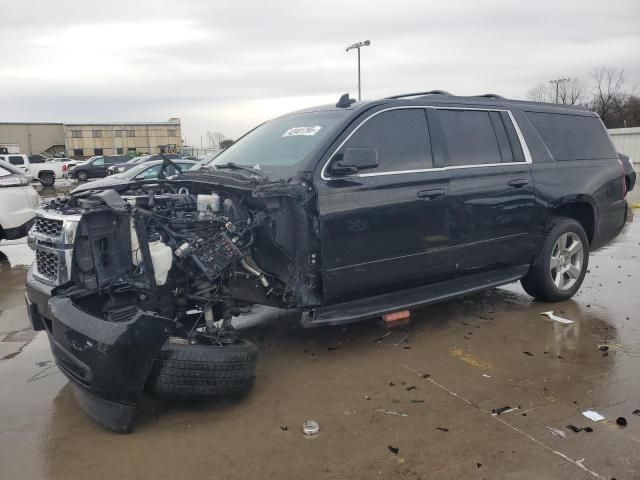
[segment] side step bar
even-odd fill
[[[489,288],[514,282],[526,275],[530,265],[522,265],[464,277],[402,291],[351,301],[304,311],[302,315],[302,326],[307,328],[311,327],[344,324],[379,316],[398,310],[414,308],[446,300]]]

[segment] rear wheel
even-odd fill
[[[48,172],[44,172],[39,175],[39,179],[43,185],[49,187],[49,186],[53,186],[55,182],[55,177],[52,173]]]
[[[556,302],[571,298],[579,289],[584,279],[587,269],[589,257],[589,243],[585,232],[580,223],[573,219],[568,218],[554,217],[550,221],[546,229],[546,235],[539,251],[526,276],[520,281],[526,292],[535,298],[550,302]]]
[[[159,395],[192,400],[200,400],[218,396],[238,395],[248,392],[255,382],[258,357],[258,349],[254,344],[245,340],[239,339],[231,345],[197,345],[166,343],[162,348],[159,357],[155,361],[146,386],[150,391]]]
[[[84,171],[79,171],[81,172],[77,172],[75,176],[76,176],[77,180],[84,182],[87,180],[88,176],[86,172]]]

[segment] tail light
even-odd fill
[[[62,167],[62,172],[66,172],[67,170],[67,164],[63,164]]]
[[[621,169],[622,177],[621,175],[622,185],[622,198],[624,199],[626,196],[628,192],[627,191],[627,186],[626,179],[623,162],[619,159],[618,160]]]

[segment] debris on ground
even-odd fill
[[[616,420],[616,424],[620,426],[626,426],[627,424],[627,420],[623,417],[618,417]]]
[[[486,374],[481,375],[486,378],[491,378],[491,376]]]
[[[416,390],[418,388],[414,385],[410,386],[405,389],[408,391]]]
[[[396,455],[399,453],[399,448],[388,445],[388,447],[389,451]]]
[[[638,416],[640,416],[640,409],[637,409],[633,411],[632,414]]]
[[[606,418],[597,412],[589,410],[586,411],[582,412],[582,415],[590,419],[595,422],[597,422],[605,419]]]
[[[425,401],[426,400],[421,400],[415,399],[410,401],[413,403],[424,403]]]
[[[283,425],[279,427],[281,428],[280,429],[283,431],[288,431],[288,427],[287,425]]]
[[[577,433],[581,431],[584,431],[589,433],[593,432],[593,429],[590,427],[577,427],[573,425],[569,424],[571,425],[567,425],[566,429],[567,428],[575,433]]]
[[[513,408],[509,406],[505,406],[496,409],[492,409],[493,416],[494,415],[499,415],[513,411],[518,410],[518,406]]]
[[[436,427],[436,429],[444,432],[449,432],[449,429],[444,427]]]
[[[319,431],[319,424],[316,422],[311,420],[304,423],[303,424],[303,433],[307,436],[311,436],[316,435]]]
[[[563,438],[566,438],[566,434],[561,430],[555,428],[549,427],[544,427],[548,430],[555,436],[559,436]]]
[[[558,316],[553,313],[553,311],[548,311],[544,312],[541,312],[540,315],[544,315],[548,317],[550,319],[563,324],[570,324],[574,323],[574,321],[561,317]]]
[[[534,356],[534,354],[528,351],[524,351],[523,353],[529,356]]]
[[[609,348],[609,346],[605,344],[601,344],[603,345],[599,345],[598,348],[601,351],[606,352]]]
[[[385,409],[376,409],[376,411],[386,414],[391,415],[395,415],[404,417],[408,417],[408,414],[407,414],[400,412],[392,411]]]

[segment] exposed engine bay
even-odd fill
[[[153,313],[171,321],[174,326],[168,334],[192,343],[221,344],[235,341],[230,319],[249,310],[254,303],[282,308],[299,308],[319,303],[321,281],[314,262],[308,261],[315,239],[313,190],[305,184],[265,184],[242,189],[199,182],[167,182],[130,186],[123,190],[94,190],[52,202],[45,211],[62,218],[67,215],[80,218],[76,228],[68,280],[56,288],[55,295],[69,298],[86,312],[113,322],[125,322],[141,311]]]

